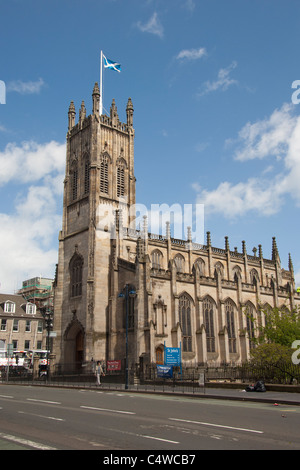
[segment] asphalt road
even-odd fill
[[[275,406],[269,403],[257,403],[205,398],[200,399],[181,396],[168,396],[114,391],[79,389],[65,389],[31,386],[22,386],[0,384],[0,450],[12,449],[61,450],[101,450],[106,452],[99,454],[100,462],[105,458],[120,458],[122,451],[131,451],[130,455],[135,456],[134,451],[143,450],[146,459],[150,458],[154,459],[152,451],[165,451],[166,455],[190,455],[190,464],[195,451],[208,450],[291,450],[300,449],[300,432],[299,427],[300,407],[289,405]]]

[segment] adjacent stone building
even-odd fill
[[[185,240],[171,238],[170,224],[166,224],[165,235],[148,233],[147,218],[138,230],[135,225],[135,192],[133,106],[129,98],[126,109],[126,123],[120,122],[115,102],[111,105],[110,116],[99,115],[99,89],[96,83],[92,95],[92,112],[88,117],[83,101],[79,110],[79,121],[75,123],[75,107],[73,101],[69,107],[62,227],[59,237],[59,254],[55,285],[54,310],[54,329],[57,334],[54,345],[57,363],[76,364],[92,360],[124,360],[127,325],[129,366],[164,362],[164,346],[182,348],[182,361],[193,366],[201,363],[242,362],[248,358],[256,325],[265,321],[259,309],[259,305],[291,308],[300,301],[300,296],[295,291],[293,265],[290,257],[287,270],[282,269],[275,238],[272,239],[272,259],[264,259],[261,245],[249,256],[244,240],[241,251],[231,247],[226,236],[223,248],[214,248],[209,231],[204,244],[193,243],[190,230]],[[245,311],[252,315],[257,322],[253,322]]]
[[[11,344],[14,351],[19,350],[24,350],[41,349],[45,348],[46,340],[46,336],[44,330],[44,320],[38,309],[34,303],[26,301],[21,295],[11,294],[0,294],[0,351],[6,351],[9,344]]]

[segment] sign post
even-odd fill
[[[164,365],[166,366],[170,365],[175,366],[179,366],[180,368],[181,380],[182,378],[182,370],[181,349],[181,342],[179,348],[167,347],[166,347],[164,342]]]
[[[9,370],[10,360],[13,354],[13,344],[9,343],[7,346],[7,382],[9,379]]]

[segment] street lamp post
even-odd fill
[[[126,322],[126,334],[125,341],[126,351],[126,355],[125,362],[126,360],[125,367],[125,388],[127,391],[129,382],[128,357],[128,322],[129,302],[129,297],[133,297],[136,293],[132,288],[129,292],[129,286],[127,283],[123,291],[123,292],[120,293],[118,297],[121,298],[125,298],[125,302]]]
[[[50,371],[49,362],[50,342],[50,331],[52,330],[53,326],[53,311],[51,308],[47,307],[43,307],[42,309],[41,307],[41,312],[44,318],[47,332],[47,341],[46,345],[47,353],[47,381],[49,381]]]

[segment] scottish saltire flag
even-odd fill
[[[104,68],[108,68],[116,71],[119,72],[121,71],[121,66],[120,64],[109,59],[107,59],[103,54],[103,58],[104,64],[103,62]]]

